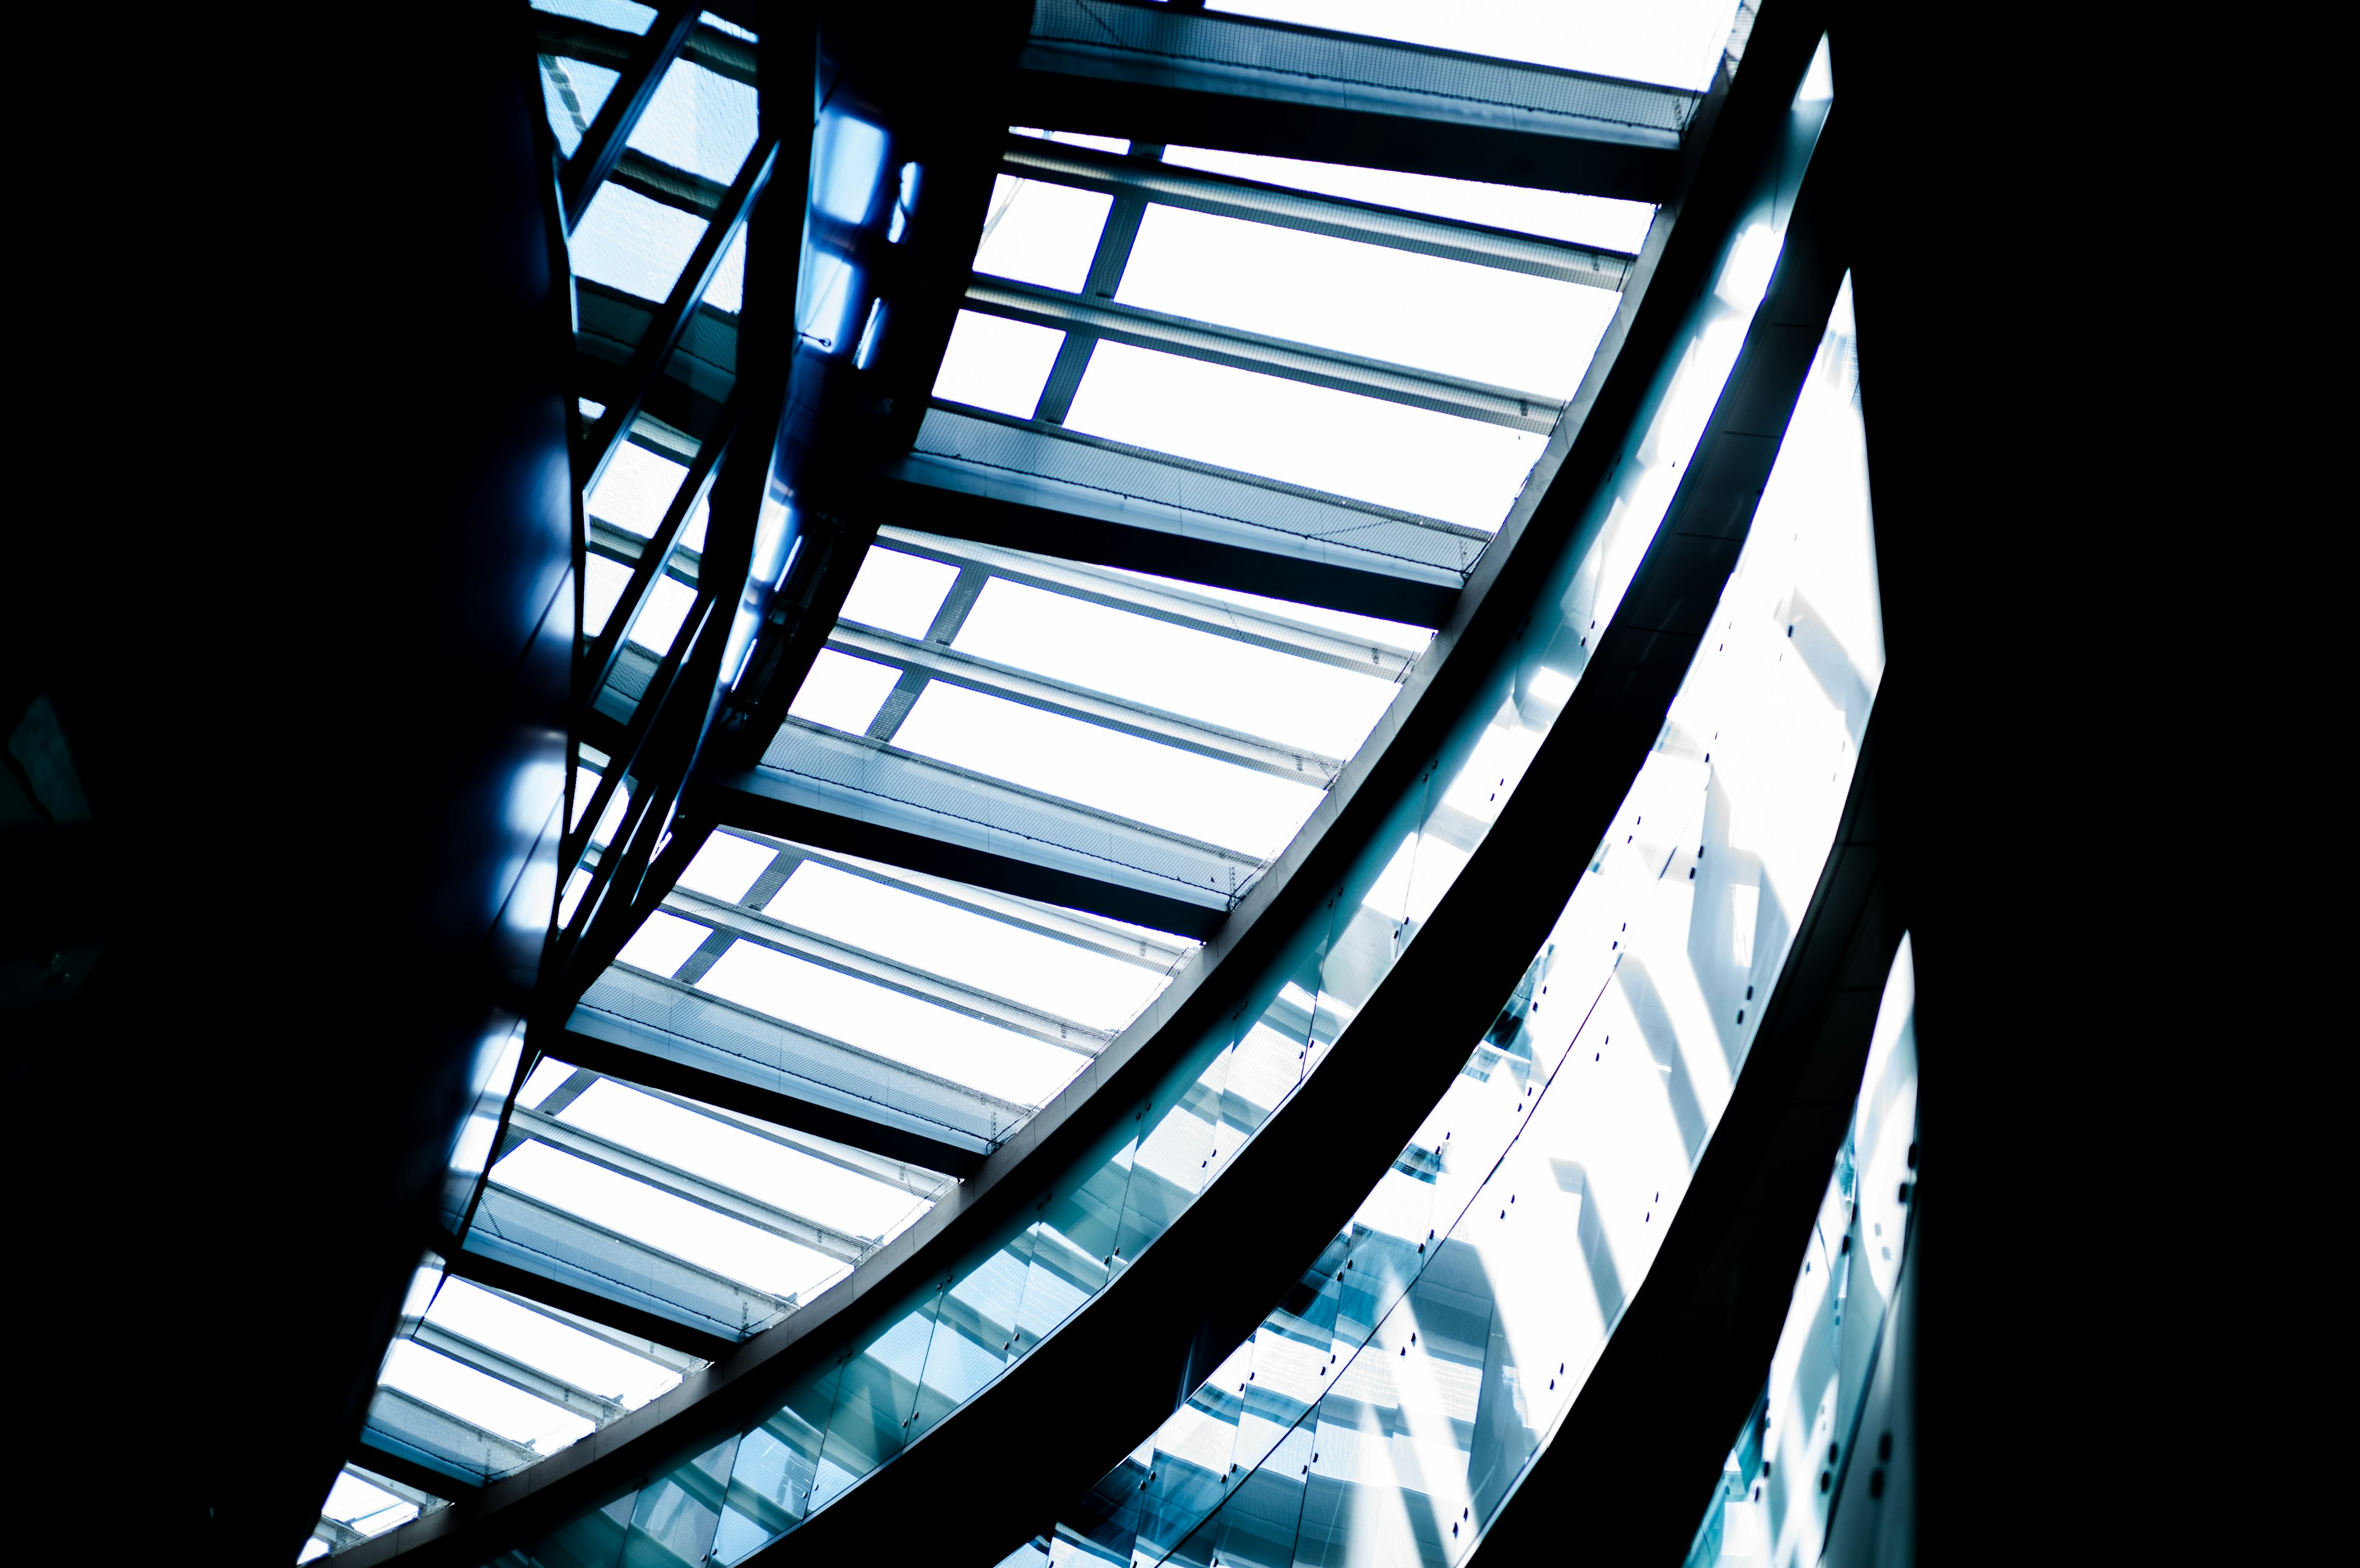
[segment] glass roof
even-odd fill
[[[640,1408],[726,1346],[785,1321],[929,1213],[975,1158],[991,1153],[1153,1007],[1201,942],[1109,910],[1205,932],[1269,873],[1380,726],[1435,637],[1428,626],[1045,552],[956,525],[956,503],[978,495],[1455,593],[1517,503],[1608,327],[1656,211],[1646,203],[1013,126],[916,448],[880,468],[896,497],[788,714],[682,875],[552,1038],[530,1040],[505,1124],[486,1127],[480,1193],[456,1252],[422,1266],[369,1414],[365,1451],[451,1495],[519,1471]],[[727,199],[760,158],[749,35],[709,14],[695,24],[572,234],[584,422],[612,446],[588,491],[584,627],[601,745],[626,732],[692,631],[714,466],[734,378],[746,238]],[[1142,1144],[1137,1163],[1189,1193],[1308,1070],[1353,1010],[1352,965],[1376,975],[1450,882],[1572,682],[1546,670],[1483,732],[1427,825],[1396,846],[1313,990],[1289,985],[1221,1065],[1214,1127],[1175,1120]],[[1701,79],[1728,33],[1728,0],[1705,0],[1622,27],[1485,6],[1435,23],[1367,5],[1293,19],[1436,45],[1511,57],[1682,85]],[[576,154],[658,13],[620,0],[538,0],[542,96],[562,153]],[[569,925],[639,784],[596,744],[580,746],[573,826],[590,830],[559,906]],[[338,1550],[442,1504],[438,1494],[348,1468],[307,1552]],[[1024,1314],[1049,1323],[1104,1279],[1107,1258],[1052,1259],[1044,1228]],[[643,339],[671,310],[683,324],[654,392],[606,424]],[[1004,1316],[981,1275],[960,1284],[978,1322]],[[1692,377],[1707,409],[1728,364]]]

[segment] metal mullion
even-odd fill
[[[1200,171],[1120,158],[1087,148],[1015,136],[1003,160],[1003,171],[1012,177],[1061,184],[1112,196],[1420,254],[1619,292],[1637,258],[1630,254]]]
[[[995,577],[1317,662],[1398,681],[1416,660],[1417,654],[1385,644],[1358,641],[1268,612],[1150,584],[1098,566],[1032,555],[978,542],[946,542],[936,537],[889,525],[880,528],[879,538],[901,549],[950,563],[981,564]]]
[[[917,1166],[770,1124],[722,1106],[710,1105],[649,1085],[632,1084],[632,1090],[724,1122],[738,1129],[928,1202],[939,1201],[947,1188],[956,1184],[955,1179]]]
[[[874,1248],[874,1238],[859,1236],[775,1205],[588,1130],[519,1105],[512,1125],[534,1139],[617,1173],[646,1183],[683,1200],[849,1263],[858,1263]]]
[[[1030,1116],[1038,1107],[1020,1105],[968,1084],[910,1066],[854,1043],[818,1031],[663,975],[617,962],[635,977],[708,1006],[739,1014],[764,1026],[861,1059],[884,1075],[900,1076],[941,1087],[954,1094],[968,1097],[982,1108],[1005,1115],[1011,1126]],[[924,1120],[923,1112],[900,1112]],[[880,1104],[880,1108],[901,1110]],[[857,1097],[858,1091],[845,1090]]]
[[[1564,405],[1559,399],[1354,354],[978,274],[972,277],[963,302],[971,310],[1061,331],[1087,332],[1100,339],[1540,434],[1551,431]]]
[[[356,1461],[348,1461],[346,1467],[356,1473],[361,1479],[424,1511],[430,1506],[440,1506],[450,1501],[438,1494],[429,1492],[393,1477],[385,1475]]]
[[[700,0],[683,0],[661,11],[627,61],[573,158],[568,160],[559,180],[568,233],[579,225],[598,188],[607,177],[672,62],[686,43],[700,14]]]
[[[602,1427],[628,1411],[625,1405],[552,1376],[489,1345],[421,1318],[405,1324],[404,1331],[412,1341],[460,1360],[500,1382],[571,1410]]]
[[[704,1357],[628,1332],[492,1285],[471,1279],[470,1284],[551,1321],[597,1339],[612,1346],[662,1366],[683,1376],[704,1363]]]
[[[748,395],[735,386],[710,437],[701,446],[654,535],[643,541],[634,563],[633,575],[585,659],[584,692],[595,693],[606,684],[624,642],[644,608],[658,576],[668,571],[685,523],[706,496],[743,416]]]
[[[1111,299],[1118,290],[1145,212],[1146,202],[1119,194],[1111,203],[1085,278],[1082,292],[1088,297]],[[1071,332],[1064,338],[1032,413],[1034,419],[1060,425],[1065,418],[1094,353],[1096,338],[1087,332]]]
[[[1020,1033],[1084,1056],[1094,1056],[1115,1034],[974,987],[748,909],[675,887],[664,903],[700,922],[716,923],[732,935]]]
[[[1341,773],[1343,761],[1163,711],[885,632],[839,623],[827,644],[869,660],[923,672],[926,677],[1272,775],[1326,788]]]
[[[727,184],[671,165],[639,151],[627,148],[618,159],[606,182],[712,223],[726,210],[729,188]]]
[[[1022,904],[1008,896],[920,872],[794,844],[749,830],[732,827],[729,833],[781,849],[834,869],[1138,966],[1162,974],[1196,951],[1196,945],[1177,943],[1166,936],[1151,940],[1130,931],[1102,929],[1082,915]],[[1159,950],[1151,956],[1131,950],[1153,946]]]
[[[728,246],[747,221],[765,188],[777,158],[779,142],[774,136],[757,142],[729,189],[722,210],[709,223],[668,297],[641,336],[622,376],[623,394],[585,435],[584,447],[574,464],[577,485],[585,495],[594,491],[619,442],[639,415],[665,365],[679,343]]]
[[[617,1247],[656,1258],[703,1278],[751,1303],[765,1303],[777,1310],[792,1312],[798,1304],[794,1300],[776,1296],[674,1254],[626,1236],[574,1211],[496,1181],[491,1182],[507,1199],[560,1218],[605,1238]],[[656,1291],[643,1290],[641,1293],[661,1300]]]
[[[322,1513],[316,1523],[312,1534],[327,1539],[333,1552],[340,1552],[372,1538],[346,1524],[330,1518]]]

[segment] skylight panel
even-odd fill
[[[527,1108],[537,1108],[544,1099],[572,1078],[576,1069],[554,1058],[545,1057],[536,1064],[518,1095],[518,1104]]]
[[[572,1444],[595,1429],[590,1421],[409,1339],[396,1339],[390,1346],[378,1381],[483,1429],[546,1455]]]
[[[1207,0],[1208,9],[1607,76],[1693,89],[1708,87],[1733,23],[1735,0],[1454,0],[1448,5],[1427,0]]]
[[[583,635],[595,637],[602,633],[632,577],[631,568],[596,552],[585,555],[584,606]]]
[[[431,1323],[582,1389],[636,1409],[678,1384],[680,1374],[661,1363],[631,1353],[549,1316],[461,1279],[448,1279],[426,1319]]]
[[[653,536],[688,473],[686,467],[631,441],[619,443],[588,501],[587,509],[593,518],[643,538]]]
[[[323,1516],[366,1534],[374,1535],[417,1516],[416,1506],[346,1471],[340,1472],[321,1510]]]
[[[1000,175],[996,177],[983,235],[974,261],[974,270],[1070,292],[1081,290],[1113,199],[1109,195],[1046,182]]]
[[[961,310],[958,314],[932,393],[935,397],[1025,419],[1031,419],[1065,337],[1061,332],[1033,324]]]
[[[776,856],[777,852],[769,846],[724,832],[712,833],[679,879],[677,886],[728,903],[740,903],[752,885]]]
[[[494,1166],[493,1180],[508,1189],[540,1200],[643,1245],[780,1299],[814,1295],[849,1270],[842,1262],[823,1253],[535,1141],[528,1140]]]
[[[574,271],[581,277],[653,302],[666,299],[706,228],[705,221],[609,180],[602,184],[573,236],[570,248]]]
[[[1490,531],[1498,529],[1546,441],[1541,435],[1103,341],[1098,344],[1065,423],[1072,430]]]
[[[957,577],[956,566],[873,545],[868,551],[840,613],[840,618],[912,638],[924,638],[936,614]]]
[[[726,185],[733,181],[758,136],[757,91],[750,85],[726,78],[689,60],[675,59],[633,130],[627,146],[650,158]]]
[[[894,737],[896,746],[1262,860],[1276,855],[1316,807],[1322,792],[1313,788],[942,681],[934,681],[921,694]]]
[[[1356,751],[1398,690],[1393,682],[996,577],[983,588],[953,645],[959,651],[1339,759]]]
[[[1166,164],[1449,219],[1633,254],[1640,250],[1656,210],[1651,203],[1224,150],[1167,146],[1161,160]]]
[[[864,733],[900,679],[901,672],[893,668],[825,648],[821,649],[789,710],[792,716],[857,735]]]
[[[669,652],[696,599],[694,591],[669,574],[659,576],[650,590],[649,597],[629,635],[629,641],[661,657]]]
[[[1571,397],[1620,301],[1616,293],[1562,281],[1163,205],[1150,205],[1145,212],[1116,298],[1119,302],[1564,399]]]
[[[617,955],[617,961],[663,976],[673,975],[711,933],[707,928],[659,910],[653,911]]]
[[[554,15],[563,16],[639,36],[646,34],[658,13],[655,8],[628,0],[531,0],[532,8]]]
[[[607,1079],[600,1079],[560,1115],[563,1121],[786,1212],[854,1236],[881,1241],[930,1205],[902,1189],[874,1181],[797,1149]]]
[[[918,1070],[1029,1107],[1043,1102],[1082,1068],[1087,1058],[886,987],[748,942],[738,942],[698,984],[700,989]]]
[[[773,918],[898,962],[1089,1027],[1113,1032],[1130,1024],[1167,982],[1162,974],[808,859],[801,863],[764,910]]]

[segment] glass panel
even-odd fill
[[[1026,419],[1032,417],[1065,334],[1049,328],[964,310],[959,312],[932,394],[936,397]]]
[[[840,618],[916,638],[925,637],[940,606],[959,574],[956,566],[874,546],[868,552],[840,613]]]
[[[627,0],[531,0],[533,9],[590,22],[599,26],[638,36],[644,36],[659,13],[654,7]]]
[[[1056,184],[998,175],[973,269],[1072,293],[1081,290],[1113,199]]]
[[[896,746],[1263,860],[1278,855],[1320,800],[1319,789],[938,681],[926,686],[894,736]]]
[[[1440,6],[1419,0],[1208,0],[1207,8],[1442,49],[1627,79],[1699,89],[1708,86],[1731,29],[1736,0],[1662,0],[1638,6],[1622,0],[1460,0]]]
[[[544,104],[562,155],[573,158],[620,75],[615,69],[569,58],[541,55],[539,61]]]
[[[1621,299],[1608,290],[1173,207],[1151,204],[1144,213],[1117,295],[1118,302],[1562,399],[1571,397]]]
[[[758,97],[754,86],[727,78],[683,58],[672,62],[629,137],[628,147],[664,164],[725,186],[734,180],[758,136]]]
[[[1490,531],[1498,528],[1546,442],[1540,435],[1118,343],[1098,343],[1065,423],[1070,430]]]
[[[575,276],[648,301],[665,301],[707,227],[704,220],[609,180],[601,186],[572,237],[571,251]]]

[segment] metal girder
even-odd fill
[[[463,1362],[501,1382],[560,1406],[601,1426],[627,1411],[622,1403],[580,1388],[513,1358],[498,1350],[425,1319],[406,1320],[398,1335]]]
[[[970,310],[1057,330],[1539,434],[1551,431],[1564,405],[1557,398],[1107,301],[978,273],[969,283],[964,301]]]
[[[571,1025],[559,1049],[565,1061],[707,1112],[721,1111],[745,1129],[765,1136],[803,1134],[841,1148],[840,1151],[798,1144],[817,1157],[846,1164],[842,1153],[873,1155],[883,1171],[855,1163],[848,1167],[929,1199],[940,1197],[942,1185],[974,1170],[981,1151],[921,1132],[793,1096],[748,1073],[728,1073],[704,1065],[702,1057],[660,1054],[640,1030],[617,1028],[577,1009],[574,1024],[607,1028],[615,1040]],[[885,1173],[899,1166],[900,1175]]]
[[[637,35],[536,8],[533,13],[537,53],[575,59],[620,71],[642,39]],[[756,45],[699,20],[690,32],[679,55],[726,78],[756,86]]]
[[[448,1274],[561,1312],[573,1321],[606,1325],[628,1334],[709,1362],[727,1353],[738,1342],[532,1270],[509,1259],[457,1248],[446,1258]]]
[[[355,1467],[398,1481],[417,1492],[449,1500],[480,1489],[484,1482],[479,1478],[455,1476],[430,1467],[410,1456],[394,1452],[369,1442],[365,1428],[363,1435],[354,1443],[349,1462]]]
[[[989,1151],[1032,1109],[705,993],[692,985],[616,964],[591,984],[574,1010],[567,1028],[646,1053],[690,1062],[771,1090],[980,1152]]]
[[[608,182],[710,222],[719,219],[729,206],[727,184],[663,162],[634,149],[626,149],[608,177]]]
[[[1081,1055],[1091,1056],[1113,1037],[1109,1033],[904,964],[740,906],[677,887],[664,899],[664,909],[742,940],[810,962]]]
[[[878,1238],[856,1236],[743,1193],[585,1129],[519,1105],[511,1117],[511,1134],[522,1136],[670,1193],[695,1204],[850,1263],[858,1262],[875,1247]]]
[[[1188,591],[1186,583],[1152,584],[1118,571],[964,540],[955,548],[938,539],[904,528],[889,526],[879,528],[880,544],[950,563],[982,566],[994,577],[1328,665],[1396,681],[1404,678],[1419,653],[1384,643],[1365,641],[1291,619],[1284,614]]]
[[[1113,565],[1428,626],[1439,626],[1491,537],[1480,530],[976,408],[939,404],[928,410],[912,450],[848,485],[845,504],[885,520],[1043,554]]]
[[[618,65],[620,74],[560,176],[560,192],[565,225],[569,233],[580,223],[598,189],[613,169],[639,121],[696,25],[700,8],[697,0],[680,0],[660,11],[643,38],[634,40],[627,59]]]
[[[584,451],[575,463],[577,484],[585,495],[595,489],[616,449],[638,418],[659,375],[679,343],[728,248],[762,194],[777,159],[780,145],[775,137],[764,137],[751,148],[724,199],[722,209],[707,225],[662,307],[654,315],[635,347],[621,377],[621,393],[584,436]]]
[[[795,863],[809,860],[840,871],[1156,973],[1166,974],[1196,951],[1196,942],[1136,926],[1109,927],[1086,915],[903,866],[836,854],[731,825],[721,830],[778,851],[771,874],[782,885]]]
[[[1616,291],[1622,288],[1636,257],[1628,254],[1195,170],[1037,138],[1013,137],[1001,168],[1011,178],[1043,180],[1125,198]]]
[[[1342,760],[1108,696],[1093,691],[957,652],[930,642],[839,622],[827,645],[851,656],[1091,724],[1201,755],[1241,768],[1327,788],[1342,770]]]
[[[1250,856],[883,745],[789,717],[756,768],[716,778],[716,814],[785,836],[810,837],[809,832],[763,813],[764,803],[800,806],[1058,870],[1143,897],[1126,898],[1104,893],[1082,899],[988,880],[983,884],[1187,935],[1204,935],[1207,914],[1227,909],[1261,873],[1261,862]],[[909,863],[955,877],[962,872],[920,860]],[[871,855],[859,845],[821,839],[822,845]]]
[[[1198,146],[1661,202],[1677,188],[1680,140],[1700,93],[1334,32],[1124,0],[1036,0],[1029,40],[1018,61],[1017,111],[1025,123],[1175,145]]]

